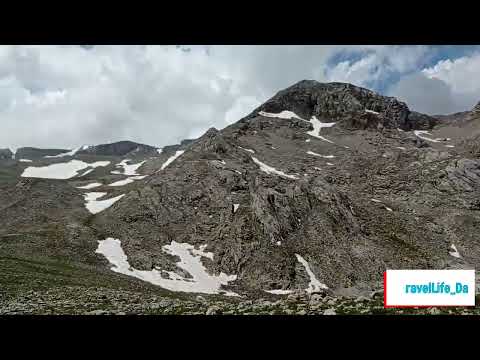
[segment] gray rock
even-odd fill
[[[12,159],[13,155],[13,154],[10,149],[0,149],[0,160],[7,160]]]
[[[217,306],[212,306],[208,308],[206,312],[206,315],[221,315],[222,313],[221,309]]]
[[[323,315],[336,315],[336,313],[335,309],[331,308],[327,309],[323,312]]]

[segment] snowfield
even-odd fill
[[[296,119],[304,120],[293,112],[289,111],[283,111],[279,113],[270,113],[262,111],[261,112],[260,110],[259,115],[266,117],[276,118],[287,119],[298,118]]]
[[[313,130],[306,133],[309,135],[330,143],[334,143],[332,141],[327,139],[324,137],[319,135],[322,128],[327,128],[331,127],[335,125],[335,122],[327,123],[323,123],[314,116],[311,117],[310,121],[313,126]]]
[[[79,189],[90,189],[95,188],[103,185],[100,183],[93,182],[95,183],[88,184],[84,186],[76,187]]]
[[[423,136],[426,135],[432,136],[431,135],[428,131],[416,130],[414,132],[415,136],[419,137],[421,139],[432,142],[438,143],[444,141],[442,138],[438,138],[434,139]]]
[[[134,182],[134,179],[132,178],[125,178],[127,179],[120,180],[110,184],[108,186],[116,187],[119,186],[123,186]]]
[[[255,152],[255,151],[251,149],[247,149],[240,146],[239,147],[239,148],[246,151],[254,154]]]
[[[192,278],[185,278],[173,271],[164,271],[158,268],[147,271],[138,270],[131,267],[128,261],[128,259],[121,246],[121,241],[117,239],[108,238],[105,240],[98,241],[98,246],[96,253],[102,254],[112,265],[111,270],[125,275],[134,277],[172,291],[214,294],[222,294],[232,296],[239,296],[232,292],[221,290],[221,285],[228,285],[229,282],[236,280],[237,275],[228,275],[221,273],[218,275],[210,275],[201,261],[202,256],[212,260],[214,254],[205,252],[205,245],[196,250],[194,246],[187,243],[178,243],[172,240],[171,244],[163,246],[162,250],[171,255],[178,256],[181,260],[175,265],[190,274]]]
[[[293,175],[289,175],[272,167],[268,165],[263,163],[253,156],[252,159],[260,168],[260,170],[268,174],[278,175],[279,176],[295,180],[299,178]]]
[[[454,244],[451,244],[451,247],[450,247],[452,251],[449,252],[450,255],[456,258],[461,258],[461,256],[456,247]]]
[[[327,142],[334,143],[319,134],[322,128],[331,127],[335,125],[335,122],[329,123],[323,123],[313,115],[309,122],[313,124],[313,130],[306,133],[312,136]],[[271,113],[260,111],[259,115],[267,117],[289,119],[295,118],[301,120],[306,121],[308,120],[303,119],[291,111],[285,110],[279,113]]]
[[[24,177],[42,178],[55,179],[69,179],[77,175],[79,171],[89,168],[104,167],[109,165],[111,161],[100,161],[93,163],[86,163],[82,161],[78,160],[72,160],[65,163],[57,163],[42,167],[29,167],[25,169],[21,176]]]
[[[235,214],[238,209],[240,205],[241,204],[233,204],[233,211]]]
[[[106,195],[108,193],[102,192],[91,192],[84,194],[84,197],[86,202],[85,206],[91,214],[96,214],[112,206],[116,202],[122,198],[125,194],[120,195],[116,197],[104,200],[96,200]]]
[[[161,170],[163,170],[179,157],[186,151],[183,150],[178,150],[180,151],[176,151],[176,153],[165,161],[165,163],[163,163],[160,169]]]
[[[266,290],[264,291],[271,294],[280,295],[285,295],[290,294],[294,291],[290,290],[277,289],[275,290]]]
[[[311,269],[307,261],[303,257],[296,253],[295,255],[298,261],[302,264],[306,271],[310,279],[310,281],[307,289],[305,289],[306,292],[311,293],[320,291],[322,289],[328,289],[328,287],[324,284],[319,281],[311,270]],[[293,292],[293,290],[276,289],[274,290],[263,290],[266,292],[271,294],[280,295],[285,295],[289,294]]]
[[[141,175],[136,173],[136,171],[147,161],[143,161],[139,163],[135,164],[130,164],[129,166],[128,162],[132,160],[126,159],[125,159],[116,165],[117,168],[123,168],[123,173],[117,170],[110,172],[113,174],[121,174],[129,176],[136,176]]]
[[[298,254],[294,254],[296,255],[298,261],[303,265],[310,279],[309,285],[306,291],[310,293],[318,291],[322,289],[328,289],[328,287],[324,284],[319,281],[318,280],[315,276],[306,260]]]
[[[143,175],[139,176],[131,176],[125,179],[117,181],[108,185],[108,186],[112,186],[114,187],[119,186],[123,186],[131,183],[137,180],[139,180],[143,179],[147,177],[147,175]]]
[[[319,157],[325,158],[329,159],[334,158],[336,157],[333,155],[322,155],[311,151],[307,151],[307,154]]]

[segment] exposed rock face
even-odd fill
[[[172,145],[170,145],[163,147],[163,151],[166,152],[174,152],[185,148],[193,142],[196,140],[190,139],[184,139],[186,140],[182,140],[180,144]]]
[[[455,161],[455,163],[450,164],[446,169],[447,175],[448,173],[448,178],[451,182],[453,186],[459,189],[470,192],[475,190],[479,190],[480,182],[480,160],[462,159],[458,160],[460,161]]]
[[[0,160],[5,160],[12,159],[13,155],[13,154],[10,149],[0,149]]]
[[[393,98],[380,95],[372,91],[346,83],[322,83],[312,80],[304,80],[278,93],[264,104],[255,110],[248,118],[254,117],[260,111],[278,113],[287,109],[307,120],[313,116],[330,121],[337,121],[341,126],[352,129],[383,128],[410,130],[417,129],[431,129],[437,122],[436,118],[410,111],[406,104]]]

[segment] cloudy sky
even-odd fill
[[[185,138],[198,137],[210,127],[222,128],[246,115],[281,89],[303,79],[350,82],[405,101],[411,109],[430,114],[442,114],[468,110],[480,100],[480,46],[92,46],[0,46],[0,148],[28,146],[70,148],[85,144],[96,144],[124,140],[131,140],[158,146],[173,144]]]

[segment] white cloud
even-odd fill
[[[366,86],[373,85],[377,82],[385,79],[389,76],[397,73],[402,74],[418,68],[420,62],[425,60],[429,53],[429,48],[426,46],[357,46],[349,48],[352,50],[365,51],[364,55],[357,60],[348,60],[340,62],[332,68],[326,70],[326,76],[329,81],[348,82],[358,86]]]
[[[398,97],[407,102],[412,109],[430,114],[446,114],[469,110],[480,100],[480,83],[478,80],[478,74],[480,74],[480,53],[474,53],[473,55],[463,57],[453,60],[448,59],[439,61],[437,64],[414,74],[403,78],[391,88],[390,94]]]
[[[245,115],[249,108],[262,102],[279,90],[312,75],[324,66],[335,47],[299,46],[191,46],[188,52],[174,46],[97,46],[87,49],[77,46],[3,46],[0,51],[0,116],[2,120],[1,147],[35,146],[72,148],[85,143],[92,144],[127,139],[161,146],[199,135],[211,126],[221,128]]]
[[[368,83],[379,79],[380,73],[378,66],[378,59],[376,54],[373,54],[366,56],[357,61],[344,61],[339,63],[333,68],[327,72],[329,81],[342,82],[347,82],[359,86],[364,86]]]
[[[423,113],[434,115],[435,114],[446,114],[456,112],[463,109],[456,104],[450,87],[444,81],[434,78],[430,79],[421,73],[414,73],[403,78],[389,90],[389,95],[396,97],[400,100],[406,102],[410,109]]]
[[[453,60],[453,61],[449,59],[440,61],[433,67],[427,68],[422,71],[427,77],[439,79],[450,85],[454,92],[476,92],[480,91],[479,72],[480,74],[480,53],[476,53],[469,57],[463,57]]]
[[[260,106],[262,102],[257,98],[250,96],[245,96],[237,99],[229,110],[225,113],[225,121],[227,124],[231,124],[235,122],[244,117],[253,111],[256,107]]]
[[[197,136],[210,127],[222,128],[244,116],[278,91],[303,79],[347,81],[362,85],[378,81],[392,73],[412,71],[428,54],[428,47],[418,46],[191,46],[178,48],[174,46],[95,46],[87,49],[79,46],[0,46],[0,116],[2,124],[0,135],[0,147],[32,146],[73,148],[83,144],[95,144],[127,139],[157,146],[162,146]],[[365,54],[357,61],[343,62],[328,70],[328,60],[339,51],[353,51]]]

